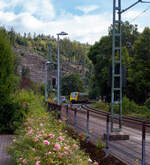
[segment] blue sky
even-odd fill
[[[84,43],[88,42],[88,43],[92,44],[97,41],[103,36],[107,34],[108,28],[112,22],[112,8],[113,0],[52,0],[25,0],[27,1],[21,0],[0,0],[0,24],[8,29],[14,27],[15,31],[19,32],[22,34],[25,32],[30,32],[33,34],[35,31],[37,34],[41,33],[48,34],[52,35],[56,37],[56,34],[62,31],[68,32],[70,40],[76,40]],[[138,25],[140,31],[142,31],[145,26],[150,27],[150,18],[149,20],[150,14],[150,4],[139,4],[124,14],[122,15],[122,19],[133,23]],[[137,0],[122,0],[122,9],[126,8]],[[142,13],[145,9],[149,9],[146,13]],[[137,18],[134,20],[135,16]]]

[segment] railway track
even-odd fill
[[[134,117],[127,116],[123,116],[123,128],[122,133],[127,134],[130,136],[129,140],[125,140],[109,141],[109,149],[110,153],[128,165],[140,165],[143,163],[141,162],[142,156],[142,131],[143,125],[144,125],[146,133],[146,138],[145,159],[145,164],[143,165],[150,165],[150,159],[149,155],[150,151],[150,121],[148,120],[141,119]],[[86,135],[87,129],[87,110],[89,113],[89,137],[90,141],[96,144],[97,144],[100,138],[103,139],[104,135],[106,132],[106,124],[107,116],[110,116],[110,113],[101,110],[97,110],[90,107],[86,105],[74,105],[71,107],[67,105],[62,108],[63,110],[62,116],[66,116],[66,110],[68,107],[68,123],[73,126],[75,126],[76,131],[79,132],[85,132],[85,136]],[[76,110],[76,121],[74,121],[75,119],[74,115]],[[117,127],[117,120],[116,118],[116,124],[115,124]]]

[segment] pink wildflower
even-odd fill
[[[38,137],[41,137],[43,135],[40,133],[39,132]]]
[[[38,133],[43,134],[44,132],[44,130],[42,130]]]
[[[65,151],[64,154],[68,155],[68,152]]]
[[[48,137],[50,138],[54,138],[56,136],[53,134],[49,134]]]
[[[35,137],[34,140],[36,142],[39,140],[38,137]]]
[[[50,142],[46,140],[45,139],[43,143],[46,145],[50,145]]]
[[[59,156],[64,156],[64,153],[59,153],[58,152]]]
[[[30,129],[27,134],[30,135],[31,135],[33,131],[34,130]]]
[[[88,162],[92,162],[92,161],[89,157]]]
[[[59,135],[58,140],[63,141],[64,140],[64,136],[60,136]]]
[[[60,150],[61,148],[60,144],[56,143],[57,144],[54,144],[53,150]]]
[[[68,147],[64,147],[65,152],[66,151],[69,151],[69,148]]]
[[[94,165],[99,165],[98,162],[94,162]]]
[[[23,158],[19,158],[19,160],[23,160]]]
[[[27,163],[27,160],[25,159],[24,158],[22,162],[25,164]]]
[[[35,165],[40,165],[40,161],[36,161]]]
[[[75,148],[78,148],[78,145],[77,144],[73,144],[74,149]]]
[[[41,128],[43,125],[43,123],[40,123]]]

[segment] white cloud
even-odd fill
[[[49,0],[29,0],[25,2],[24,8],[25,12],[29,12],[31,14],[44,21],[47,21],[53,19],[55,17],[55,13],[54,8],[52,4]]]
[[[77,40],[81,42],[87,42],[91,44],[100,39],[102,35],[106,35],[112,20],[111,18],[111,14],[107,13],[91,15],[90,14],[81,16],[73,15],[70,13],[66,13],[62,8],[62,12],[58,19],[54,19],[52,18],[56,18],[54,8],[50,0],[25,0],[27,1],[21,0],[7,0],[7,6],[5,0],[0,0],[1,7],[2,9],[0,12],[0,21],[2,26],[3,24],[6,28],[10,29],[10,27],[14,27],[14,29],[18,32],[22,34],[25,32],[30,32],[33,34],[34,32],[39,33],[49,34],[55,36],[58,32],[65,31],[69,34],[69,38],[72,40]],[[93,6],[88,6],[81,9],[86,13],[87,13],[94,10],[98,8],[99,7],[95,5]],[[15,11],[18,10],[18,12]]]
[[[123,21],[128,21],[132,24],[137,24],[138,26],[138,31],[142,32],[143,30],[146,26],[148,27],[150,26],[150,22],[146,20],[149,20],[149,14],[148,12],[144,12],[140,10],[131,10],[133,11],[129,11],[123,14]]]
[[[0,10],[1,10],[7,6],[8,5],[4,2],[6,1],[0,1]]]
[[[81,11],[85,14],[89,14],[88,13],[95,10],[99,8],[100,7],[96,5],[93,5],[89,6],[79,6],[75,8]]]
[[[123,20],[128,20],[132,21],[134,19],[138,16],[140,15],[141,11],[135,10],[131,11],[129,11],[123,14]]]
[[[22,10],[20,11],[25,13],[28,12],[29,14],[34,16],[44,21],[47,21],[53,19],[55,17],[55,13],[54,8],[50,0],[25,0],[27,1],[21,0],[8,0],[8,1],[7,5],[5,0],[1,0],[0,3],[0,9],[2,9],[2,11],[8,10],[6,11],[13,12],[18,10]]]
[[[102,35],[106,35],[112,20],[110,15],[106,13],[102,14],[92,15],[74,16],[69,13],[65,13],[65,18],[63,14],[59,20],[48,21],[46,22],[35,17],[28,12],[26,12],[19,14],[15,14],[11,12],[9,13],[0,12],[0,22],[4,25],[9,28],[13,26],[16,31],[21,33],[28,32],[35,33],[33,32],[48,34],[56,36],[57,32],[65,31],[69,34],[69,38],[72,40],[77,40],[81,42],[87,42],[91,44],[99,40]]]

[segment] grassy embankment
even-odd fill
[[[20,91],[15,96],[16,101],[21,104],[27,109],[27,113],[24,113],[24,117],[22,123],[16,131],[16,135],[17,134],[8,150],[8,152],[12,157],[17,164],[22,165],[20,164],[37,165],[90,165],[94,164],[97,165],[98,163],[91,160],[90,157],[81,150],[80,149],[79,142],[68,136],[64,129],[65,123],[58,120],[56,120],[56,112],[53,114],[45,111],[46,108],[43,102],[43,97],[36,95],[32,92]]]
[[[133,116],[135,117],[147,119],[150,119],[150,115],[149,102],[148,103],[149,99],[145,104],[146,105],[141,106],[137,105],[134,101],[130,101],[127,97],[124,97],[123,100],[123,107],[122,105],[123,111],[123,115]],[[92,107],[97,109],[104,110],[108,112],[109,112],[110,106],[109,104],[105,103],[104,103],[101,101],[96,102],[98,103],[92,104]],[[119,111],[119,106],[117,105],[115,105],[115,112],[118,113]]]

